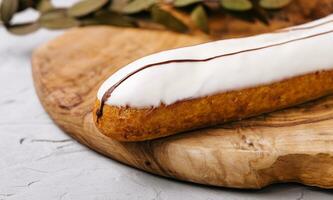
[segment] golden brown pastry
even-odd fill
[[[278,31],[273,33],[244,38],[219,41],[157,53],[140,59],[126,66],[111,76],[103,84],[99,90],[94,111],[94,119],[98,128],[103,134],[121,141],[140,141],[162,137],[195,129],[211,126],[233,120],[237,120],[288,107],[332,93],[333,87],[333,15],[307,24]]]

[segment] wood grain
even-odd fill
[[[91,27],[71,30],[61,36],[37,49],[34,53],[32,63],[36,90],[45,109],[59,126],[78,141],[111,158],[151,173],[197,183],[238,188],[261,188],[269,184],[277,182],[295,182],[327,188],[333,188],[333,96],[328,97],[289,109],[264,115],[246,120],[151,141],[132,143],[120,143],[104,136],[97,131],[92,119],[92,110],[97,90],[102,81],[122,66],[140,57],[155,52],[176,47],[205,42],[208,38],[181,35],[169,32],[123,29],[104,27]]]

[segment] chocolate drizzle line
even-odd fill
[[[283,42],[265,46],[249,49],[239,51],[220,55],[215,56],[204,59],[181,59],[171,60],[160,62],[149,64],[142,67],[130,73],[115,84],[105,92],[101,100],[100,106],[98,110],[96,112],[97,117],[97,121],[103,114],[103,108],[105,104],[105,103],[111,95],[114,90],[122,83],[129,78],[135,74],[145,69],[150,68],[156,66],[164,65],[172,63],[176,63],[195,62],[205,62],[219,58],[224,57],[235,55],[248,52],[260,50],[273,47],[280,46],[286,44],[303,40],[316,37],[327,34],[332,33],[333,33],[333,29],[325,32],[319,33],[312,35]]]

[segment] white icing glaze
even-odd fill
[[[333,69],[333,32],[272,47],[218,58],[205,62],[194,62],[172,63],[147,68],[131,76],[117,87],[105,103],[108,105],[120,106],[143,107],[157,107],[162,103],[169,105],[181,100],[203,97],[209,95],[261,85],[279,81],[284,79],[309,73],[321,70]],[[170,50],[153,54],[134,61],[118,71],[107,79],[100,88],[97,95],[100,101],[105,92],[120,80],[132,72],[147,65],[170,60],[185,59],[205,59],[219,55],[283,43],[289,41],[314,35],[325,32],[333,31],[333,14],[324,18],[302,25],[286,29],[280,32],[258,35],[250,37],[217,41],[194,46]],[[318,25],[317,27],[309,29],[298,29],[301,28],[314,26]]]

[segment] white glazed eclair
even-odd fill
[[[127,65],[109,77],[102,85],[98,91],[94,115],[95,122],[99,130],[104,134],[115,139],[123,141],[138,141],[157,138],[195,129],[215,125],[232,120],[236,120],[287,107],[333,93],[333,14],[324,18],[302,25],[280,30],[272,33],[243,38],[224,40],[160,52],[139,59]]]

